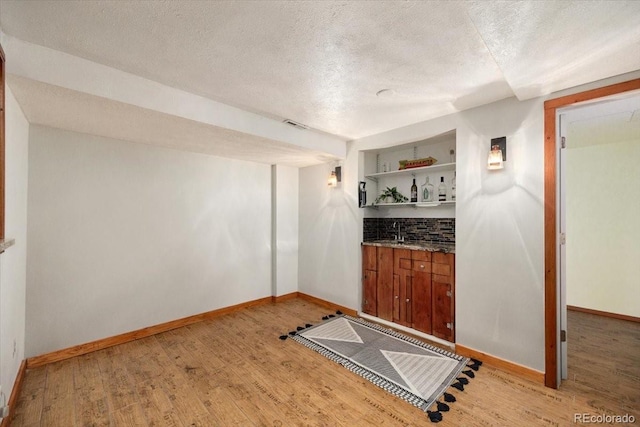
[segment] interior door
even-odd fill
[[[567,310],[566,289],[567,285],[566,278],[566,172],[566,136],[568,123],[564,114],[558,114],[559,143],[557,145],[559,164],[558,168],[559,198],[558,221],[559,227],[558,248],[559,260],[558,264],[559,286],[559,302],[558,306],[559,312],[559,331],[558,335],[559,362],[559,385],[561,380],[568,378],[567,345]]]

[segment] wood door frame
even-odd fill
[[[640,89],[640,78],[628,81],[545,101],[544,106],[544,205],[545,277],[544,298],[545,314],[545,386],[558,389],[557,372],[558,368],[557,347],[557,314],[558,304],[557,281],[557,225],[556,221],[557,207],[557,190],[556,121],[557,109],[565,107],[582,102]]]
[[[0,46],[0,240],[5,239],[5,108],[5,55],[1,45]]]

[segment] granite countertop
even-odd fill
[[[433,252],[455,253],[455,244],[437,243],[431,243],[415,241],[412,241],[400,243],[395,240],[375,240],[373,241],[366,241],[361,244],[364,245],[384,247],[400,248],[414,250],[419,250]]]

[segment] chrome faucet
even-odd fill
[[[393,228],[395,229],[397,224],[397,235],[394,235],[394,240],[395,240],[400,243],[402,243],[404,242],[404,238],[405,237],[401,236],[400,228],[400,224],[399,224],[396,222],[393,223]]]

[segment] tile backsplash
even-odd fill
[[[376,240],[392,240],[397,233],[397,226],[400,225],[401,236],[404,236],[406,242],[421,242],[437,244],[455,244],[455,218],[364,218],[363,233],[364,242]],[[396,223],[396,229],[392,226]]]

